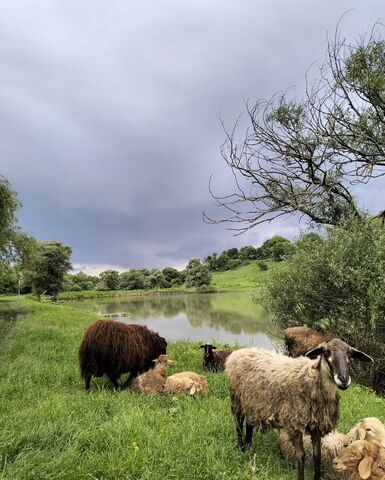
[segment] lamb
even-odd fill
[[[297,327],[292,327],[284,329],[284,337],[288,352],[291,357],[297,357],[302,356],[322,343],[330,341],[333,338],[330,336],[321,334],[306,326],[301,326]]]
[[[85,390],[89,390],[92,376],[100,377],[106,374],[115,388],[126,388],[135,376],[149,369],[153,363],[153,359],[166,352],[167,342],[163,337],[144,326],[119,322],[112,320],[99,320],[88,326],[79,349],[79,358],[81,375],[85,382]],[[119,375],[130,372],[126,381],[120,386],[118,382]]]
[[[340,339],[334,339],[308,352],[307,356],[294,359],[273,351],[256,348],[241,349],[232,353],[227,360],[225,369],[229,380],[231,407],[235,420],[239,447],[243,452],[251,447],[254,426],[260,431],[265,431],[271,428],[283,428],[295,445],[298,465],[298,480],[304,480],[305,455],[302,437],[303,433],[311,434],[314,459],[314,480],[321,480],[321,438],[335,429],[339,418],[339,395],[337,389],[347,389],[351,382],[349,374],[348,356],[363,361],[372,361],[371,357],[351,347]],[[246,419],[246,434],[243,438],[243,423]]]
[[[163,394],[166,381],[167,368],[172,362],[168,359],[167,355],[161,355],[153,361],[155,365],[153,369],[146,372],[134,378],[132,382],[130,387],[132,391],[139,393],[146,394],[151,396]]]
[[[164,393],[167,395],[176,395],[182,393],[188,393],[192,396],[203,396],[207,395],[208,391],[207,379],[203,376],[193,372],[185,371],[187,372],[180,372],[168,377],[165,384]]]
[[[378,418],[369,417],[361,420],[345,435],[337,431],[335,431],[323,437],[321,442],[322,448],[322,468],[330,480],[335,480],[341,478],[341,475],[336,472],[333,467],[333,460],[342,450],[346,446],[359,439],[378,443],[385,447],[385,428]],[[293,461],[296,460],[295,446],[289,439],[288,433],[282,431],[278,440],[282,456]],[[306,463],[308,466],[312,465],[312,448],[311,439],[308,435],[304,435],[303,439]]]
[[[343,449],[335,459],[333,464],[336,471],[339,472],[345,473],[348,480],[385,480],[385,450],[378,443],[369,442],[366,440],[358,440]]]
[[[224,371],[225,365],[226,360],[233,350],[231,349],[223,349],[214,351],[217,347],[207,343],[199,346],[204,349],[203,368],[206,370],[213,372],[217,372]]]

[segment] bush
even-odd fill
[[[375,364],[361,364],[355,366],[355,375],[362,383],[372,386],[377,391],[385,391],[385,239],[385,230],[367,220],[349,219],[338,227],[329,229],[325,238],[312,235],[304,235],[296,244],[295,253],[279,268],[273,270],[267,283],[264,299],[264,303],[278,325],[283,328],[300,325],[306,325],[318,331],[331,334],[346,340],[354,347],[364,351],[375,359]]]
[[[268,270],[268,264],[266,262],[260,261],[259,263],[258,261],[258,266],[259,270],[264,271]]]
[[[218,289],[216,287],[208,285],[203,285],[201,286],[196,288],[196,292],[199,293],[217,293],[218,291]]]

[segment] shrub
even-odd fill
[[[196,288],[196,292],[201,293],[217,293],[218,291],[218,289],[216,287],[208,285],[203,285],[201,286]]]
[[[356,366],[356,377],[363,383],[372,386],[378,391],[385,391],[385,230],[366,220],[348,219],[339,226],[329,229],[325,238],[309,235],[301,237],[296,243],[295,253],[277,269],[273,270],[267,283],[264,298],[264,303],[278,325],[283,328],[300,325],[306,325],[318,331],[331,334],[344,339],[353,346],[364,351],[375,358],[375,364]]]
[[[259,263],[258,261],[258,266],[259,270],[264,271],[268,270],[268,264],[266,262],[260,261]]]

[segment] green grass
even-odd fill
[[[211,285],[217,288],[218,290],[223,292],[227,291],[242,292],[254,292],[264,283],[270,274],[270,270],[276,266],[276,263],[271,261],[264,261],[268,266],[269,270],[261,271],[258,266],[260,262],[258,261],[253,261],[248,264],[235,269],[221,272],[214,272],[212,275],[212,280]]]
[[[81,313],[67,305],[50,305],[24,300],[15,303],[15,307],[29,310],[12,327],[3,344],[0,355],[0,480],[122,480],[161,480],[166,479],[185,480],[249,480],[254,479],[287,480],[296,478],[296,471],[292,466],[280,459],[276,442],[277,433],[257,434],[251,452],[243,455],[236,448],[234,423],[231,416],[225,374],[207,374],[210,392],[207,398],[197,400],[184,396],[173,398],[147,398],[128,391],[118,392],[111,389],[106,379],[93,380],[92,394],[85,394],[78,372],[77,352],[85,327],[96,318],[93,314]],[[385,421],[385,402],[366,389],[354,386],[342,394],[342,430],[346,431],[361,417],[376,416]],[[201,352],[195,343],[177,342],[169,345],[168,355],[175,361],[169,373],[188,369],[201,372]],[[252,477],[251,466],[255,452],[257,473]]]

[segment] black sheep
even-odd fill
[[[213,372],[217,372],[224,371],[226,359],[233,351],[232,349],[226,349],[218,350],[214,352],[213,350],[217,350],[215,346],[207,343],[199,347],[204,349],[203,368],[209,371]]]
[[[112,320],[99,320],[88,326],[79,350],[79,356],[81,376],[85,381],[85,389],[89,389],[92,376],[100,377],[106,374],[115,387],[120,387],[117,381],[121,374],[131,372],[128,378],[121,387],[124,388],[128,386],[133,377],[147,370],[153,366],[153,360],[166,353],[167,341],[156,333],[144,326],[119,322]]]

